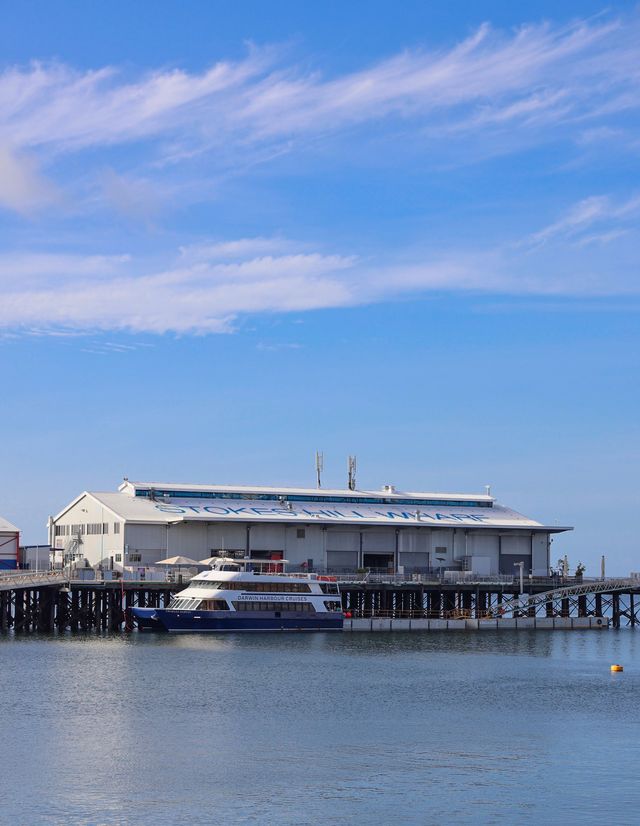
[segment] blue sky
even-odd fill
[[[640,8],[630,3],[395,2],[217,2],[84,4],[28,1],[4,7],[0,44],[0,358],[2,370],[0,513],[20,525],[28,542],[45,541],[45,519],[83,489],[114,489],[122,477],[196,482],[313,484],[313,451],[324,449],[327,484],[343,485],[347,454],[357,453],[361,487],[393,483],[404,489],[481,491],[487,482],[500,500],[538,519],[577,527],[553,547],[596,573],[603,552],[613,573],[636,570],[634,521],[638,511],[639,315]]]

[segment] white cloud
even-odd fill
[[[355,258],[309,253],[224,261],[200,259],[187,263],[178,254],[174,269],[146,272],[144,263],[124,257],[16,255],[0,259],[0,290],[4,293],[0,327],[6,328],[47,326],[93,330],[126,330],[157,333],[171,331],[179,333],[228,332],[238,314],[298,311],[343,305],[357,301],[343,275],[354,267]],[[51,272],[45,273],[47,258],[51,263]]]
[[[217,333],[234,331],[238,318],[252,314],[287,313],[350,306],[437,293],[588,297],[605,296],[640,296],[638,232],[630,225],[640,206],[636,197],[618,203],[599,195],[570,208],[565,217],[520,243],[463,251],[457,249],[437,255],[427,252],[406,254],[396,263],[323,252],[287,252],[299,245],[282,238],[261,238],[208,242],[178,249],[169,268],[158,271],[150,261],[126,256],[89,256],[30,254],[0,256],[0,291],[3,296],[0,329],[10,332],[20,329],[46,331],[127,331],[153,333]],[[617,233],[610,216],[630,224],[625,233]],[[613,243],[621,247],[614,269],[609,251]]]
[[[511,32],[495,31],[485,24],[460,44],[436,51],[411,49],[354,72],[332,77],[279,63],[277,49],[252,49],[243,60],[220,62],[198,74],[178,69],[158,69],[131,80],[115,67],[83,72],[61,64],[9,68],[0,74],[0,141],[51,153],[61,153],[153,140],[156,162],[169,159],[179,164],[211,149],[214,165],[225,167],[263,161],[291,148],[291,140],[312,135],[325,135],[376,121],[382,125],[389,120],[418,122],[443,137],[455,130],[477,133],[480,128],[526,128],[578,121],[576,139],[601,125],[586,126],[585,119],[640,105],[640,84],[636,45],[640,27],[636,13],[620,21],[585,20],[570,26],[528,25]]]
[[[227,241],[188,245],[180,248],[180,256],[187,261],[212,261],[245,259],[251,256],[261,256],[279,254],[295,251],[302,249],[302,245],[283,238],[256,237]]]
[[[20,155],[7,146],[0,145],[0,206],[24,214],[28,214],[49,205],[56,200],[56,192],[52,184],[41,175],[36,164],[33,160]]]
[[[640,196],[635,195],[627,200],[617,203],[609,196],[600,195],[585,198],[570,208],[562,218],[530,236],[524,243],[534,245],[544,244],[556,239],[577,238],[576,243],[584,244],[586,236],[581,236],[585,231],[591,229],[594,225],[606,228],[604,232],[592,235],[588,237],[606,241],[615,239],[625,232],[624,224],[640,215]]]

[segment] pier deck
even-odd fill
[[[551,591],[556,581],[527,582],[526,592],[522,595],[517,582],[481,582],[397,581],[397,577],[379,578],[373,581],[343,579],[339,582],[346,630],[450,630],[501,628],[591,628],[635,626],[640,622],[640,582],[629,580],[602,580],[565,582]],[[73,580],[58,572],[20,573],[0,576],[0,631],[112,631],[133,630],[127,620],[129,607],[166,607],[175,592],[184,588],[184,584],[165,581]]]

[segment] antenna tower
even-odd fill
[[[357,463],[356,456],[351,456],[351,454],[348,458],[348,489],[352,491],[356,489],[356,471]]]
[[[315,458],[316,472],[317,484],[317,488],[321,488],[321,475],[324,469],[324,461],[323,452],[316,451]]]

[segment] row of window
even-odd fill
[[[147,490],[137,489],[135,496],[155,499],[164,496],[181,499],[223,499],[257,501],[269,501],[279,504],[283,502],[328,502],[346,505],[357,504],[379,504],[394,505],[472,507],[492,507],[492,502],[478,501],[407,498],[373,497],[355,496],[351,497],[326,495],[285,494],[279,496],[273,493],[236,493],[207,491]]]
[[[310,602],[269,602],[247,601],[234,601],[233,605],[237,611],[301,612],[306,613],[315,613],[315,607]],[[199,610],[206,611],[229,610],[228,603],[224,600],[203,600],[183,598],[175,598],[169,607],[173,610]],[[328,611],[341,611],[341,605],[340,601],[325,601],[324,605]]]
[[[86,535],[95,535],[108,534],[108,523],[86,523]]]
[[[267,611],[274,612],[293,611],[311,613],[315,613],[315,608],[311,603],[283,602],[268,602],[234,601],[233,604],[237,611]]]
[[[75,524],[56,524],[54,527],[54,534],[56,537],[60,536],[83,535],[96,535],[109,534],[109,523],[79,523]],[[113,534],[120,534],[120,522],[113,522]]]
[[[197,587],[213,589],[230,590],[239,590],[252,592],[273,593],[309,593],[311,590],[309,584],[301,582],[297,583],[276,582],[278,583],[230,581],[225,582],[206,580],[190,580],[189,588]]]
[[[127,559],[127,563],[138,563],[142,561],[142,554],[134,552],[129,552]],[[116,562],[122,562],[122,553],[116,553],[114,557]]]

